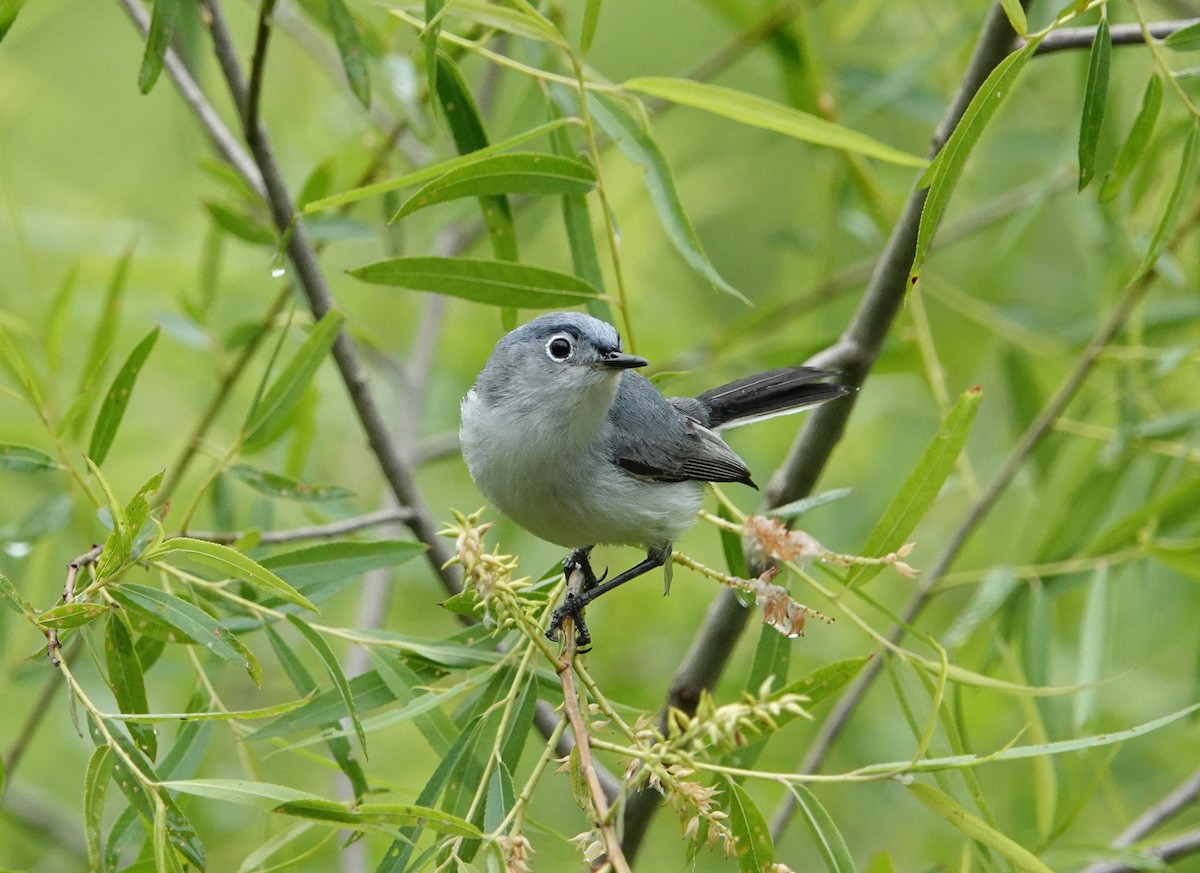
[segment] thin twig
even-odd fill
[[[594,826],[604,842],[608,865],[618,873],[629,873],[630,868],[624,855],[610,812],[609,802],[600,780],[592,757],[588,730],[580,711],[578,693],[575,687],[573,666],[576,655],[575,620],[568,618],[563,624],[561,631],[565,638],[564,649],[556,669],[561,683],[563,696],[563,709],[571,728],[579,761],[579,768],[587,785],[590,799],[595,812]],[[578,565],[568,579],[567,597],[571,597],[582,590],[585,575]]]
[[[275,544],[293,542],[302,540],[331,538],[373,527],[396,523],[408,524],[412,517],[412,511],[405,507],[393,507],[322,525],[309,526],[280,531],[263,532],[257,541],[262,544]],[[247,531],[188,531],[179,535],[226,545],[235,543],[246,535]]]
[[[1115,848],[1120,848],[1130,846],[1140,841],[1159,828],[1185,808],[1200,799],[1200,769],[1197,769],[1193,774],[1159,802],[1149,808],[1114,839],[1110,845]]]
[[[1065,28],[1051,32],[1042,40],[1034,51],[1035,56],[1066,50],[1089,49],[1094,42],[1097,26],[1085,27]],[[1140,45],[1145,43],[1145,37],[1138,23],[1111,25],[1110,32],[1112,46]],[[1149,32],[1155,39],[1162,39],[1184,28],[1200,22],[1198,18],[1154,22],[1148,25]],[[1024,41],[1018,41],[1016,49],[1024,45]]]
[[[97,544],[83,554],[68,562],[61,602],[68,605],[73,601],[76,579],[80,571],[95,562],[103,552],[104,546]],[[58,652],[61,646],[57,629],[52,628],[47,631],[47,655],[52,665],[59,667]]]
[[[417,538],[429,546],[428,559],[446,591],[456,593],[460,587],[458,568],[446,565],[451,556],[445,541],[437,535],[437,527],[417,488],[411,470],[399,450],[371,390],[368,376],[357,351],[344,331],[333,344],[333,357],[374,455],[398,503],[411,509],[412,515],[407,524]],[[267,188],[267,202],[277,229],[288,238],[288,253],[314,318],[321,318],[334,307],[334,300],[303,223],[296,221],[296,210],[266,131],[259,123],[246,130],[247,141]],[[232,40],[217,0],[205,0],[215,52],[228,86],[236,99],[246,93]]]
[[[272,15],[277,0],[262,0],[257,23],[255,42],[251,63],[250,77],[244,104],[242,108],[244,129],[249,132],[258,125],[259,120],[261,97],[265,73],[266,59],[272,28]]]
[[[164,57],[164,65],[180,93],[220,153],[230,164],[242,179],[261,195],[265,195],[265,188],[261,176],[250,157],[210,103],[174,49],[168,48]],[[138,0],[118,0],[144,38],[149,31],[150,17]]]
[[[920,217],[928,189],[915,190],[905,205],[849,326],[835,345],[815,357],[810,364],[844,370],[848,385],[861,385],[879,352],[907,291],[909,273],[914,256]],[[716,598],[673,680],[667,705],[693,712],[700,690],[714,687],[748,621],[750,610],[745,609],[734,592],[727,590]],[[809,417],[783,465],[772,478],[763,498],[766,508],[779,506],[811,493],[843,431],[854,405],[854,394],[817,408]],[[1007,55],[1015,35],[998,3],[991,8],[958,91],[932,138],[931,154],[936,152],[950,135],[988,74]],[[632,858],[660,801],[653,792],[642,791],[631,797],[626,809],[624,847]]]
[[[1200,852],[1200,829],[1194,829],[1175,837],[1138,850],[1138,854],[1147,859],[1169,862]],[[1135,865],[1125,861],[1107,861],[1090,865],[1080,873],[1137,873],[1149,868],[1142,864]]]

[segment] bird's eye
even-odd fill
[[[564,336],[559,335],[554,337],[547,343],[546,350],[550,358],[556,361],[561,362],[568,360],[573,352],[573,345],[570,339]]]

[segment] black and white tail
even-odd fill
[[[762,372],[707,391],[695,398],[704,408],[708,417],[708,425],[715,429],[737,426],[806,409],[847,394],[852,389],[820,380],[839,376],[838,372],[809,367],[787,367]]]

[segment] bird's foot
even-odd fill
[[[591,637],[583,618],[583,609],[588,601],[572,593],[565,600],[552,614],[549,626],[545,633],[546,638],[554,642],[559,642],[559,632],[565,620],[571,618],[575,629],[575,644],[579,653],[586,653],[589,649],[591,642]]]
[[[583,573],[584,579],[583,585],[581,590],[585,592],[599,585],[608,576],[608,568],[597,578],[590,564],[589,558],[592,546],[575,548],[562,562],[564,577],[569,581],[573,572],[578,569]]]

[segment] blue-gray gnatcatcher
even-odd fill
[[[572,616],[581,647],[591,642],[581,612],[594,598],[670,560],[672,544],[693,524],[702,503],[704,482],[741,482],[755,487],[748,468],[716,432],[720,429],[817,405],[847,393],[847,388],[821,380],[838,374],[809,367],[792,367],[763,372],[708,391],[694,398],[664,397],[650,381],[632,370],[648,365],[646,359],[621,352],[620,336],[610,324],[580,313],[556,312],[540,316],[502,338],[462,403],[460,437],[464,459],[479,490],[513,521],[542,539],[574,550],[564,562],[565,573],[581,568],[585,581],[581,593],[570,596],[554,613],[546,636],[556,640],[563,620]],[[606,582],[592,572],[587,556],[595,544],[636,545],[647,550],[647,559]]]

